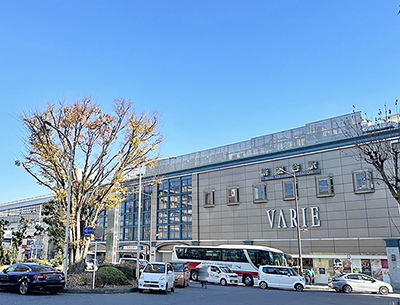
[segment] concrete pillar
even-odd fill
[[[390,275],[391,283],[395,291],[400,291],[400,250],[399,239],[385,239],[386,244],[386,248],[388,260],[389,271]]]
[[[118,262],[118,257],[117,257],[119,250],[118,248],[119,244],[119,218],[120,208],[119,206],[115,208],[108,211],[108,224],[106,232],[106,253],[105,258],[106,262],[110,263],[114,263],[114,264]]]

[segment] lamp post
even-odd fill
[[[298,253],[298,257],[300,265],[299,264],[300,268],[299,272],[301,276],[303,273],[302,251],[301,236],[300,229],[299,210],[299,206],[297,190],[297,183],[296,172],[291,173],[287,171],[282,168],[280,168],[280,170],[293,177],[294,183],[294,188],[295,204],[296,216],[297,220],[296,223],[297,235]]]
[[[72,194],[72,179],[73,157],[73,152],[71,143],[66,135],[56,127],[49,122],[44,120],[44,123],[57,131],[61,135],[65,138],[69,147],[69,160],[68,183],[68,193],[67,206],[66,225],[65,232],[64,251],[63,268],[63,272],[65,276],[65,286],[67,286],[67,266],[68,262],[69,242],[69,238],[70,218],[70,214]]]
[[[139,188],[138,193],[139,191],[138,198],[138,215],[137,228],[138,226],[137,233],[138,231],[137,238],[137,256],[136,273],[136,277],[137,281],[139,280],[140,268],[139,269],[140,250],[141,230],[141,217],[142,197],[142,171],[144,167],[148,164],[152,162],[158,162],[163,160],[174,159],[177,157],[169,157],[167,158],[163,158],[156,160],[148,160],[141,165],[139,169]]]

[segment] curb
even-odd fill
[[[110,289],[104,288],[97,288],[95,289],[64,289],[61,293],[83,294],[121,294],[134,293],[138,291],[138,288],[108,288]]]
[[[317,285],[306,285],[305,291],[306,290],[311,291],[315,290],[316,291],[335,291],[328,286],[326,285],[321,285],[315,284]]]

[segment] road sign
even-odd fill
[[[85,236],[89,236],[94,234],[94,228],[92,227],[86,227],[83,229],[83,233]]]
[[[123,246],[122,245],[121,250],[137,250],[137,246]],[[139,246],[139,250],[141,250],[144,248],[141,246]]]
[[[101,227],[99,226],[95,228],[93,234],[94,234],[96,238],[102,238],[104,233],[104,229]]]

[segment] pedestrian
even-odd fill
[[[199,280],[201,284],[201,287],[207,289],[208,273],[208,267],[204,266],[200,266],[198,273]]]
[[[311,281],[311,285],[314,285],[315,272],[314,271],[311,267],[310,269],[310,273]]]
[[[314,284],[314,280],[315,274],[313,269],[311,268],[310,268],[306,270],[305,275],[306,283],[310,285],[313,285]]]

